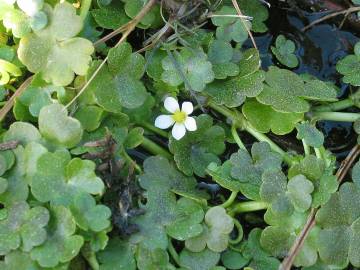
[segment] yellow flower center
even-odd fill
[[[177,112],[176,110],[172,116],[173,120],[177,123],[183,123],[185,121],[187,116],[186,113],[179,110]]]

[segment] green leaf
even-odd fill
[[[70,156],[68,152],[62,151],[58,151],[54,153],[47,152],[41,155],[37,161],[36,172],[31,178],[31,190],[35,198],[40,201],[43,202],[51,201],[53,203],[61,204],[66,206],[71,204],[75,196],[80,193],[101,194],[104,188],[104,185],[101,179],[96,176],[94,172],[95,168],[95,164],[91,161],[77,158],[70,160]]]
[[[117,113],[121,112],[121,107],[132,109],[140,107],[145,101],[147,97],[147,93],[143,84],[140,80],[144,72],[144,59],[139,53],[132,53],[131,46],[127,43],[123,43],[117,47],[110,49],[108,57],[108,65],[103,66],[95,78],[89,86],[89,91],[93,91],[99,105],[107,111]],[[95,63],[90,70],[90,75],[99,67],[99,63]],[[103,84],[105,80],[108,84]]]
[[[90,229],[95,232],[99,232],[107,229],[110,225],[110,220],[111,212],[109,208],[103,205],[96,205],[96,202],[94,198],[88,194],[82,193],[75,197],[73,202],[70,208],[73,215],[78,226],[82,229],[86,231]]]
[[[276,39],[275,47],[271,45],[271,50],[272,52],[280,63],[290,68],[294,68],[298,66],[299,62],[295,54],[294,53],[296,48],[294,42],[285,38],[285,36],[281,35],[279,35]]]
[[[324,83],[322,83],[325,87],[319,90],[317,81],[310,83],[304,84],[304,81],[296,74],[288,70],[282,69],[272,66],[266,74],[264,89],[257,97],[257,100],[261,103],[267,105],[271,105],[274,110],[281,112],[291,112],[300,113],[307,112],[310,108],[308,100],[332,101],[336,100],[336,90],[328,86]]]
[[[271,106],[268,106],[260,103],[255,99],[247,99],[245,103],[242,108],[242,112],[247,119],[252,125],[255,129],[262,133],[266,133],[270,131],[278,135],[284,135],[289,133],[295,128],[296,124],[303,119],[303,113],[283,113],[273,110]]]
[[[307,210],[311,207],[312,201],[311,193],[314,191],[314,187],[311,181],[307,180],[305,176],[301,175],[298,175],[290,179],[287,185],[287,194],[292,202],[294,206],[296,211],[303,212]]]
[[[204,249],[203,251],[199,252],[192,252],[185,249],[184,248],[180,254],[180,264],[181,266],[187,268],[185,269],[198,270],[210,270],[215,266],[216,266],[218,262],[220,259],[220,254],[212,251],[208,249]]]
[[[248,33],[246,29],[251,29],[251,25],[248,21],[237,19],[239,18],[221,16],[217,16],[211,18],[213,24],[217,26],[216,33],[216,37],[221,40],[230,41],[232,40],[239,43],[243,43],[248,37]],[[223,6],[220,10],[214,13],[216,15],[237,15],[236,10],[231,6]]]
[[[79,252],[84,240],[81,236],[75,234],[76,229],[76,225],[72,216],[69,210],[62,206],[53,206],[51,210],[51,216],[47,233],[47,240],[40,246],[34,248],[31,252],[31,258],[39,263],[43,267],[56,267],[60,262],[63,263],[68,262],[74,258]]]
[[[323,145],[324,141],[324,136],[321,131],[319,131],[316,127],[312,126],[309,122],[305,122],[297,125],[296,127],[298,131],[297,138],[297,139],[302,140],[303,140],[310,146],[315,148],[319,148]]]
[[[109,242],[107,246],[104,251],[100,251],[97,255],[100,265],[100,270],[135,270],[136,266],[135,262],[134,255],[131,245],[127,242],[124,241],[117,237],[113,237]]]
[[[254,1],[238,0],[239,5],[244,14],[248,16],[252,17],[251,24],[251,30],[257,33],[263,33],[267,31],[267,27],[265,23],[269,16],[269,13],[266,7],[267,6],[262,3],[257,1]]]
[[[352,171],[352,179],[355,185],[356,184],[360,189],[360,161],[359,161],[353,166]]]
[[[9,207],[15,203],[19,202],[23,202],[27,199],[29,194],[28,185],[25,179],[24,156],[24,149],[22,146],[18,146],[16,149],[12,150],[15,155],[15,166],[13,166],[11,170],[6,173],[3,177],[6,178],[8,183],[6,191],[0,194],[0,201],[4,206]]]
[[[98,25],[106,29],[112,29],[114,30],[127,23],[130,19],[125,13],[123,3],[115,1],[112,1],[111,5],[102,6],[98,9],[94,9],[90,11],[95,20]]]
[[[65,93],[65,89],[63,87],[59,87],[52,85],[32,83],[17,100],[16,103],[20,102],[24,105],[28,107],[28,110],[33,117],[38,117],[41,109],[46,106],[52,104],[54,101],[51,96],[55,93],[59,96],[63,93]]]
[[[41,133],[45,138],[54,143],[69,148],[73,147],[79,143],[82,137],[83,131],[81,124],[77,119],[67,116],[67,112],[64,106],[59,104],[52,104],[42,108],[39,115],[39,129]]]
[[[324,263],[342,266],[346,266],[348,261],[356,267],[360,267],[359,245],[360,229],[359,231],[360,212],[358,205],[360,201],[360,190],[354,183],[344,183],[340,188],[339,192],[332,195],[330,199],[318,212],[316,216],[316,221],[321,227],[318,243],[319,247],[319,254]]]
[[[202,234],[186,240],[185,243],[186,248],[194,252],[199,252],[205,249],[206,245],[210,250],[217,252],[221,252],[227,249],[229,239],[229,235],[232,231],[234,226],[234,222],[232,218],[226,213],[225,209],[220,206],[215,206],[208,210],[205,216],[205,226]]]
[[[190,199],[186,198],[182,198],[177,201],[176,212],[176,218],[171,224],[166,227],[166,231],[168,235],[175,239],[180,240],[185,240],[189,238],[194,237],[202,233],[203,229],[201,223],[204,217],[204,212],[201,206],[196,202]]]
[[[144,207],[145,214],[141,216],[133,218],[131,221],[139,226],[139,233],[135,234],[131,236],[131,241],[135,243],[141,243],[148,249],[154,249],[158,248],[165,249],[168,243],[165,228],[175,222],[176,223],[177,208],[175,194],[181,194],[185,193],[192,197],[203,200],[204,195],[195,188],[197,183],[195,179],[191,177],[187,177],[178,171],[163,157],[157,156],[146,159],[144,163],[144,174],[140,176],[139,181],[141,187],[147,190],[146,196],[148,201]]]
[[[169,55],[162,60],[162,67],[164,71],[161,76],[162,80],[166,83],[172,86],[179,86],[184,83],[186,89],[192,91],[200,92],[204,90],[206,85],[214,80],[214,74],[211,63],[207,59],[207,55],[201,50],[196,50],[196,51],[184,48],[179,52],[175,51],[173,55]]]
[[[69,84],[73,81],[75,74],[80,75],[86,75],[94,48],[91,42],[83,38],[75,37],[81,30],[83,26],[81,18],[76,15],[76,9],[70,4],[66,2],[55,5],[54,9],[47,7],[46,12],[49,18],[49,25],[45,28],[35,33],[31,33],[20,40],[18,52],[19,58],[26,66],[29,71],[36,73],[41,72],[43,77],[47,82],[51,82],[56,85],[65,86]]]
[[[232,62],[234,51],[230,43],[225,41],[219,40],[214,40],[210,45],[208,51],[208,59],[212,64],[214,73],[216,79],[224,79],[229,76],[235,76],[239,74],[239,66]]]
[[[254,49],[249,49],[244,52],[241,59],[239,63],[239,75],[236,76],[227,80],[217,80],[207,86],[205,91],[213,98],[216,103],[221,105],[223,104],[229,107],[238,107],[245,101],[246,97],[255,97],[260,94],[263,89],[263,81],[265,80],[265,76],[263,71],[259,71],[259,65],[260,61],[258,52]]]
[[[336,70],[343,75],[344,75],[343,80],[346,84],[347,83],[351,84],[355,86],[360,86],[360,79],[359,75],[360,67],[360,55],[359,51],[360,43],[357,43],[354,48],[354,51],[355,55],[348,55],[344,58],[337,62],[336,66]]]
[[[269,145],[264,142],[259,143],[254,143],[251,150],[251,157],[247,151],[240,149],[239,148],[238,152],[231,155],[230,159],[231,165],[232,163],[231,176],[234,178],[245,184],[251,185],[259,191],[262,181],[262,174],[266,171],[277,171],[281,169],[282,158],[278,153],[272,152]],[[259,199],[258,195],[255,199]]]
[[[169,263],[169,256],[167,252],[165,250],[159,249],[150,250],[141,246],[140,247],[137,253],[137,266],[139,270],[161,269],[168,270],[176,269]]]
[[[159,21],[161,21],[159,17],[160,17],[159,5],[156,5],[141,19],[140,24],[141,22],[140,27],[145,29],[151,26],[156,27],[159,23]],[[134,18],[141,10],[144,6],[146,4],[147,0],[125,0],[125,5],[124,9],[126,13],[130,18]]]
[[[124,142],[124,146],[126,149],[130,149],[135,148],[140,145],[143,141],[144,137],[143,138],[144,129],[139,127],[138,127],[131,129],[126,138]]]
[[[39,264],[32,260],[29,253],[27,253],[19,251],[13,251],[5,256],[4,261],[0,261],[0,269],[5,270],[18,270],[20,269],[25,270],[43,270],[46,268],[40,267]],[[67,263],[63,264],[59,264],[58,266],[51,268],[51,270],[65,270],[69,269],[69,265],[70,264]],[[47,270],[50,268],[45,269]]]
[[[249,260],[250,260],[249,267],[258,270],[277,270],[280,264],[280,263],[277,259],[273,257],[262,248],[260,244],[260,239],[262,230],[258,228],[254,228],[256,229],[252,229],[248,237],[248,240],[244,243],[244,247],[243,256]]]
[[[74,116],[74,118],[78,119],[80,121],[81,125],[85,130],[90,132],[95,130],[100,126],[104,111],[100,107],[92,105],[87,105],[89,106],[84,106],[77,110],[77,111]]]
[[[314,186],[314,190],[312,194],[313,200],[312,206],[317,207],[324,204],[329,200],[332,193],[336,192],[338,186],[338,182],[336,176],[333,176],[332,167],[326,168],[323,160],[319,159],[313,155],[308,155],[304,159],[290,167],[288,173],[288,177],[291,178],[297,175],[304,175],[307,179],[311,180]]]
[[[244,257],[241,253],[229,249],[222,253],[221,258],[221,260],[224,266],[228,269],[234,270],[241,269],[248,264],[250,260],[249,259]]]
[[[41,135],[37,129],[31,124],[23,122],[14,122],[6,132],[4,135],[3,140],[6,141],[11,141],[13,140],[18,141],[23,145],[25,145],[30,142],[35,141],[40,141],[41,137]]]
[[[47,224],[49,220],[49,213],[47,209],[41,206],[37,206],[31,209],[26,202],[19,202],[12,205],[8,210],[7,218],[0,221],[0,254],[4,255],[8,253],[12,250],[18,249],[20,246],[23,251],[30,251],[33,247],[41,245],[46,240],[46,232],[44,228]]]
[[[214,125],[213,127],[213,119],[209,116],[204,114],[195,118],[197,123],[197,130],[193,132],[187,132],[185,136],[181,140],[177,140],[171,137],[169,141],[169,149],[174,155],[174,159],[179,169],[185,174],[190,176],[194,173],[199,176],[204,176],[206,168],[210,163],[214,162],[218,164],[221,162],[218,157],[225,150],[225,146],[224,142],[225,138],[225,132],[220,126]]]

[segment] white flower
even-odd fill
[[[173,114],[171,115],[161,115],[156,118],[155,122],[155,126],[161,129],[166,129],[174,125],[172,131],[172,135],[176,140],[180,140],[186,133],[186,129],[189,131],[195,131],[197,128],[196,122],[194,118],[189,116],[193,111],[193,106],[191,102],[183,102],[182,104],[181,111],[178,102],[174,97],[167,97],[164,102],[164,106],[166,110]]]

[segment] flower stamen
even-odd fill
[[[185,112],[178,110],[177,111],[176,110],[172,116],[173,120],[177,123],[184,123],[187,117],[187,114]]]

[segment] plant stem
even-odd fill
[[[309,115],[315,120],[326,120],[331,121],[350,122],[354,122],[358,119],[360,118],[360,113],[354,113],[334,112],[313,112]]]
[[[175,263],[179,266],[180,266],[180,261],[179,256],[174,247],[171,241],[171,239],[169,239],[168,250]]]
[[[208,103],[208,106],[230,119],[236,127],[244,129],[246,131],[256,138],[257,140],[267,142],[270,146],[272,150],[279,153],[283,158],[283,159],[287,164],[292,165],[293,163],[293,159],[284,151],[269,138],[264,134],[261,133],[254,129],[251,125],[245,118],[242,114],[238,113],[236,113],[225,107],[216,104],[210,100]]]
[[[236,127],[235,125],[232,125],[231,129],[231,133],[235,141],[239,147],[239,148],[247,151],[246,147],[245,146],[242,141],[237,132]]]
[[[92,0],[82,0],[81,2],[80,13],[81,14],[79,14],[82,20],[84,21],[87,16],[88,13],[91,6]]]
[[[280,154],[285,162],[289,165],[292,165],[293,163],[293,159],[283,150],[269,138],[264,134],[261,133],[257,131],[248,123],[245,127],[245,130],[253,136],[258,140],[263,142],[267,142],[272,150]]]
[[[125,150],[123,151],[122,152],[124,157],[127,162],[133,166],[134,166],[135,170],[139,173],[141,174],[142,173],[142,169],[141,168],[128,154]]]
[[[338,111],[343,110],[350,107],[354,106],[355,103],[353,99],[351,97],[349,98],[335,102],[328,104],[317,106],[312,109],[315,112],[321,112]]]
[[[156,155],[160,155],[166,158],[171,160],[172,159],[172,155],[166,150],[158,145],[152,141],[145,137],[144,137],[143,141],[141,144],[142,147],[151,153]]]
[[[269,204],[264,202],[258,201],[249,201],[245,202],[242,202],[238,203],[233,207],[230,209],[229,214],[229,215],[233,216],[238,213],[252,212],[255,211],[263,210],[268,208]]]
[[[238,192],[233,191],[229,197],[225,202],[220,205],[221,207],[226,208],[232,205],[232,204],[236,198],[236,197],[238,193]]]
[[[318,159],[323,159],[321,152],[319,148],[314,148],[315,154]]]
[[[100,267],[98,262],[94,250],[93,252],[89,246],[90,245],[86,245],[82,248],[81,253],[82,255],[86,260],[90,266],[92,270],[99,270]]]
[[[311,155],[310,154],[310,148],[308,144],[306,143],[304,139],[302,139],[302,142],[305,156]]]
[[[234,224],[237,229],[238,233],[238,235],[236,239],[229,239],[229,243],[233,245],[235,245],[239,243],[243,238],[243,229],[240,223],[237,219],[233,218]]]
[[[160,129],[147,122],[142,122],[138,124],[141,125],[141,126],[149,131],[150,131],[165,138],[168,138],[168,134],[167,132]]]

